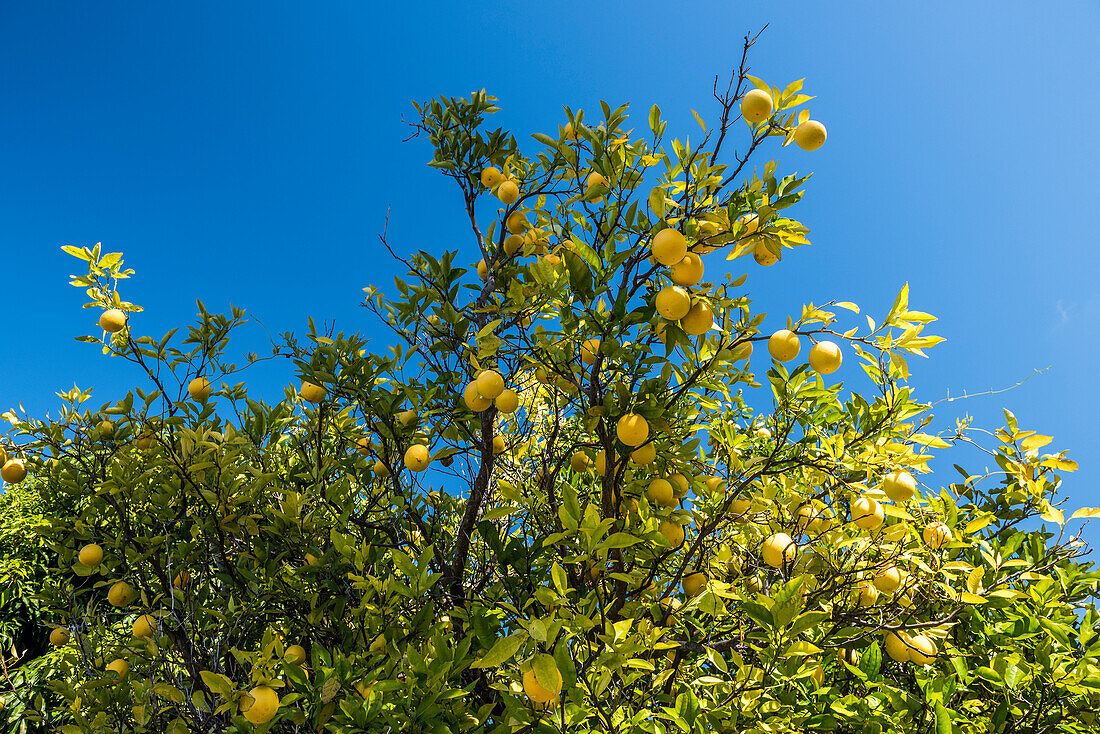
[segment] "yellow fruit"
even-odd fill
[[[768,428],[764,427],[760,427],[755,431],[756,436],[764,440],[770,440],[772,437],[772,433]]]
[[[671,267],[670,274],[672,281],[678,285],[685,286],[697,285],[702,279],[704,272],[704,266],[702,260],[697,254],[688,252],[682,260]]]
[[[305,400],[312,403],[317,404],[323,401],[327,395],[327,391],[325,387],[303,380],[299,393],[300,396]]]
[[[743,516],[751,509],[751,500],[747,498],[738,498],[730,501],[729,509],[733,516]]]
[[[578,133],[574,128],[571,122],[561,128],[560,136],[564,139],[574,141],[578,139]]]
[[[120,659],[116,659],[106,666],[107,671],[116,673],[120,680],[127,676],[129,669],[129,665],[127,661]]]
[[[806,120],[797,126],[794,133],[794,140],[797,145],[804,150],[809,151],[814,151],[820,148],[826,142],[826,127],[821,123],[814,120]]]
[[[530,223],[525,213],[516,211],[508,216],[505,222],[505,228],[509,233],[518,235],[523,233],[530,227]]]
[[[306,660],[306,652],[302,646],[296,644],[288,646],[285,650],[284,659],[289,663],[295,665],[299,665]]]
[[[656,447],[654,443],[648,443],[635,450],[631,454],[631,458],[634,463],[638,465],[647,465],[653,462],[656,457]]]
[[[522,246],[524,241],[522,236],[514,234],[509,234],[504,240],[503,245],[505,254],[510,256],[519,251]]]
[[[892,632],[885,634],[883,647],[885,651],[894,661],[905,662],[910,660],[910,649],[907,643],[908,637],[906,633],[900,631],[896,633]]]
[[[600,174],[593,172],[586,177],[585,184],[585,190],[586,194],[591,189],[595,187],[601,187],[608,188],[609,184],[606,178]],[[604,199],[603,195],[591,200],[595,203],[602,203]]]
[[[761,557],[766,564],[775,568],[780,568],[794,561],[798,553],[798,548],[791,537],[784,533],[776,533],[769,537],[764,543],[761,549]]]
[[[95,543],[91,543],[82,547],[78,554],[78,559],[81,565],[88,567],[94,567],[99,565],[102,561],[104,555],[102,547]]]
[[[738,345],[732,350],[732,357],[734,361],[746,360],[750,358],[753,352],[753,342],[749,341]]]
[[[483,257],[476,265],[476,270],[480,279],[484,281],[487,279],[488,273],[488,266],[485,259]]]
[[[590,457],[583,451],[577,451],[570,456],[570,466],[574,472],[582,472],[587,470],[591,461]]]
[[[800,344],[799,337],[791,331],[787,329],[781,329],[772,334],[768,342],[768,349],[771,356],[775,359],[782,362],[790,361],[796,357],[800,350]]]
[[[651,247],[653,258],[662,265],[669,266],[675,265],[683,260],[687,254],[687,243],[684,235],[674,228],[667,228],[660,231],[654,236]]]
[[[120,608],[128,606],[133,599],[133,592],[130,586],[124,581],[118,581],[109,588],[108,595],[108,602],[113,606]]]
[[[482,185],[487,188],[491,188],[495,186],[503,180],[503,175],[499,169],[492,166],[488,166],[481,171],[480,178]]]
[[[407,427],[411,424],[413,424],[418,417],[416,411],[410,409],[397,413],[396,416],[402,427]]]
[[[504,437],[496,434],[493,439],[492,446],[494,455],[498,455],[506,450],[507,446]]]
[[[842,364],[842,354],[839,347],[835,343],[828,341],[822,341],[813,346],[809,352],[808,359],[810,366],[818,373],[824,375],[834,373]]]
[[[102,313],[99,319],[99,325],[105,331],[111,333],[116,333],[120,331],[124,328],[126,321],[126,316],[121,310],[112,308],[107,310]]]
[[[598,475],[602,477],[605,476],[607,467],[606,456],[605,451],[600,450],[595,457],[592,463],[593,467]]]
[[[884,523],[884,510],[878,501],[869,497],[860,497],[852,503],[851,509],[852,521],[857,527],[867,530],[874,530]]]
[[[494,403],[498,411],[505,414],[510,414],[515,413],[518,408],[518,394],[512,389],[506,388],[494,399]]]
[[[105,420],[99,423],[97,427],[101,438],[109,438],[113,436],[115,431],[115,425],[113,421]]]
[[[390,475],[389,469],[385,462],[381,459],[377,459],[373,465],[372,469],[375,474],[379,476],[386,477]]]
[[[498,185],[495,192],[497,198],[506,205],[513,205],[519,198],[519,189],[517,184],[510,180],[505,180]]]
[[[257,686],[250,690],[248,694],[241,700],[241,710],[247,720],[254,724],[263,724],[269,722],[275,715],[279,707],[279,697],[273,689],[267,686]]]
[[[645,418],[639,414],[629,413],[619,419],[616,426],[616,434],[619,441],[628,446],[635,447],[641,446],[649,436],[649,425]]]
[[[743,230],[740,234],[741,237],[752,235],[758,231],[760,223],[759,216],[755,213],[751,213],[740,216],[734,223],[740,226]]]
[[[879,596],[879,591],[870,580],[864,580],[859,582],[856,588],[858,593],[857,602],[860,607],[868,607],[872,606],[876,603]]]
[[[658,531],[665,537],[673,548],[679,547],[684,541],[684,530],[682,526],[669,520],[662,520],[659,525]]]
[[[68,643],[70,636],[68,630],[64,628],[54,628],[49,635],[49,643],[53,646],[62,646]]]
[[[580,356],[583,363],[590,365],[595,365],[600,347],[600,340],[596,338],[591,338],[582,343],[580,350]]]
[[[149,638],[154,634],[157,624],[156,618],[147,614],[139,616],[133,623],[132,628],[132,634],[134,638]]]
[[[951,542],[953,538],[950,529],[943,523],[939,521],[935,521],[924,528],[923,535],[924,541],[930,548],[937,549],[942,547]]]
[[[404,456],[404,462],[406,467],[411,471],[418,472],[425,470],[430,463],[430,454],[427,446],[420,444],[414,444],[407,449]]]
[[[717,476],[708,476],[703,479],[707,492],[712,494],[723,490],[726,483],[725,480]]]
[[[713,311],[709,305],[701,301],[692,306],[690,310],[681,320],[681,326],[688,335],[695,336],[699,336],[704,334],[712,328],[714,323],[714,315]]]
[[[154,436],[152,433],[144,432],[139,434],[135,441],[135,446],[140,450],[147,450],[152,447]]]
[[[666,479],[656,478],[649,483],[647,490],[647,497],[652,502],[667,508],[675,507],[678,503],[675,497],[672,485]]]
[[[911,637],[909,641],[910,645],[909,654],[910,661],[918,665],[928,665],[934,662],[938,649],[934,641],[924,635],[917,634]]]
[[[902,502],[907,501],[913,497],[916,491],[916,483],[914,477],[907,471],[902,470],[890,473],[883,477],[881,488],[889,498],[896,502]]]
[[[491,400],[497,397],[503,392],[505,385],[503,378],[499,373],[493,370],[485,370],[479,374],[476,380],[477,388],[478,393],[485,399]]]
[[[657,293],[655,300],[655,307],[659,314],[668,321],[676,321],[687,315],[691,309],[691,297],[685,289],[679,286],[667,286]]]
[[[707,583],[707,576],[703,573],[697,571],[686,576],[682,580],[682,587],[683,591],[688,598],[692,598],[698,595],[705,587]]]
[[[766,267],[775,264],[780,258],[767,247],[767,242],[763,239],[758,239],[753,246],[753,255],[754,259],[758,264]]]
[[[887,594],[893,593],[900,585],[902,580],[902,571],[893,565],[891,565],[878,571],[873,578],[873,585],[881,592]]]
[[[740,107],[742,116],[745,121],[754,124],[766,120],[773,112],[773,102],[770,94],[762,89],[753,89],[742,97]]]
[[[198,402],[206,402],[211,393],[211,386],[209,380],[204,377],[200,377],[191,381],[188,386],[188,392],[191,398]]]
[[[669,476],[669,481],[673,486],[674,492],[677,496],[681,496],[687,493],[690,487],[690,481],[683,474],[675,473]]]
[[[523,675],[523,688],[525,693],[529,699],[537,703],[546,703],[557,698],[562,686],[562,679],[559,671],[555,668],[554,673],[556,677],[555,684],[549,689],[540,684],[533,669],[527,670]]]
[[[488,409],[491,403],[489,399],[483,397],[479,393],[476,380],[469,383],[464,390],[463,399],[468,408],[475,412],[480,412]]]

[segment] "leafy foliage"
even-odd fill
[[[116,332],[81,337],[144,369],[148,381],[117,401],[93,407],[87,391],[67,392],[57,421],[10,414],[13,454],[26,460],[38,492],[72,508],[33,527],[53,551],[40,599],[72,638],[57,651],[49,687],[63,707],[15,691],[25,719],[76,731],[466,731],[671,732],[1091,731],[1099,698],[1096,580],[1079,537],[1063,533],[1059,476],[1076,465],[1010,416],[987,447],[999,470],[933,488],[929,462],[952,446],[979,440],[965,421],[946,435],[927,433],[933,416],[908,387],[908,361],[941,340],[925,330],[935,317],[910,308],[907,287],[880,321],[854,322],[854,303],[809,304],[782,322],[756,309],[741,278],[704,282],[701,258],[723,250],[729,259],[768,265],[808,242],[808,228],[789,216],[808,177],[780,173],[776,160],[749,174],[748,161],[771,137],[798,143],[808,98],[798,81],[782,90],[754,80],[772,98],[773,114],[749,127],[743,157],[727,150],[750,79],[743,65],[719,103],[718,120],[697,145],[667,136],[659,108],[650,110],[648,131],[634,138],[625,107],[604,106],[596,125],[569,109],[557,135],[535,134],[530,150],[505,131],[482,129],[496,102],[484,92],[417,105],[416,132],[434,148],[431,165],[456,184],[482,262],[466,268],[457,252],[395,254],[409,269],[391,299],[369,286],[363,304],[393,332],[393,346],[376,354],[362,336],[311,330],[274,346],[271,358],[291,360],[303,384],[272,404],[250,395],[225,351],[244,314],[201,314],[185,334],[139,335],[137,317]],[[118,292],[123,259],[96,248],[68,248],[89,267],[73,284],[87,290],[92,307],[138,313]],[[832,343],[861,367],[848,372],[863,391],[844,394],[827,347],[809,349],[809,365],[782,349]],[[92,542],[104,550],[102,561],[85,566],[78,553]],[[280,697],[270,723],[264,723],[265,685]],[[905,497],[905,471],[923,479]],[[753,351],[762,340],[781,361]]]

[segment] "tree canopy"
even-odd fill
[[[809,242],[809,229],[792,216],[809,176],[785,172],[770,152],[792,143],[812,151],[827,141],[800,81],[779,88],[747,74],[746,55],[726,85],[716,85],[711,120],[695,112],[700,130],[673,139],[656,105],[643,122],[605,103],[595,118],[567,107],[555,130],[522,139],[487,123],[499,109],[486,91],[416,103],[415,137],[432,147],[430,166],[454,183],[470,245],[446,251],[407,250],[383,234],[378,242],[408,269],[390,293],[367,286],[363,304],[391,337],[380,351],[363,334],[315,328],[233,364],[229,341],[246,314],[199,311],[196,323],[157,337],[142,332],[141,307],[125,300],[123,256],[95,246],[64,248],[88,268],[71,280],[99,316],[99,333],[79,337],[140,368],[145,380],[119,399],[96,404],[88,390],[65,391],[56,420],[9,412],[3,479],[54,508],[19,532],[50,550],[35,597],[48,624],[39,634],[52,645],[49,679],[34,686],[5,678],[6,726],[65,732],[803,732],[1090,732],[1100,703],[1097,574],[1069,524],[1100,510],[1062,511],[1061,476],[1077,465],[1006,411],[1004,428],[982,432],[964,421],[941,433],[909,386],[909,362],[940,342],[903,286],[890,308],[873,316],[846,302],[808,303],[795,315],[769,314],[749,295],[754,268],[777,267]],[[285,359],[291,387],[277,397],[251,395],[244,377],[253,362]],[[979,446],[997,467],[992,472],[932,475],[959,445]],[[707,263],[725,257],[748,274],[707,279]]]

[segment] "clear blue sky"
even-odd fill
[[[402,144],[410,100],[486,88],[501,99],[499,122],[520,134],[551,129],[561,120],[561,104],[596,109],[599,99],[633,102],[639,129],[650,104],[658,103],[682,134],[697,134],[688,108],[708,113],[712,77],[730,71],[744,33],[771,24],[752,56],[753,72],[780,85],[805,76],[814,116],[828,124],[829,141],[817,154],[788,148],[780,154],[784,169],[817,172],[796,215],[812,228],[814,243],[749,281],[757,306],[778,320],[806,300],[846,299],[881,315],[903,282],[910,282],[913,306],[941,316],[935,330],[949,339],[913,368],[918,397],[928,400],[1010,386],[1039,368],[1051,368],[1012,392],[942,405],[941,418],[969,412],[990,429],[1001,424],[1000,407],[1011,406],[1023,426],[1051,434],[1083,467],[1066,482],[1072,505],[1100,505],[1100,457],[1094,433],[1100,402],[1092,372],[1100,356],[1100,258],[1093,221],[1100,159],[1100,97],[1095,89],[1100,8],[1095,2],[765,3],[293,3],[53,3],[9,1],[0,12],[0,247],[6,304],[0,360],[0,408],[22,404],[38,415],[56,408],[55,392],[78,382],[104,401],[122,394],[135,375],[71,336],[90,332],[95,313],[78,308],[83,296],[65,283],[75,264],[58,247],[102,241],[138,271],[124,293],[147,308],[138,328],[153,335],[193,318],[196,297],[215,310],[244,305],[275,331],[305,329],[307,313],[351,331],[374,328],[358,304],[368,282],[388,287],[395,269],[375,243],[388,209],[392,242],[400,249],[470,246],[455,193],[424,163],[431,155],[424,143]],[[258,386],[274,395],[279,382],[273,377]]]

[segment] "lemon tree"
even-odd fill
[[[1100,511],[1062,509],[1061,476],[1077,465],[1011,416],[995,434],[974,430],[965,420],[940,433],[909,386],[909,363],[942,340],[928,330],[935,317],[911,307],[906,286],[889,308],[868,316],[849,302],[808,303],[796,314],[773,314],[748,295],[755,271],[797,256],[810,230],[793,216],[809,176],[781,172],[784,144],[815,150],[827,142],[800,81],[778,88],[746,74],[744,62],[693,139],[671,136],[657,106],[639,119],[605,103],[595,117],[570,109],[548,130],[521,139],[486,123],[499,108],[486,92],[418,103],[415,131],[432,149],[431,167],[452,181],[470,240],[454,250],[415,250],[383,237],[380,242],[408,269],[389,295],[368,285],[363,303],[392,337],[379,352],[362,335],[313,329],[233,364],[229,341],[246,314],[200,312],[196,324],[157,337],[143,333],[141,308],[123,299],[123,259],[96,246],[66,248],[88,268],[71,282],[87,292],[101,329],[83,338],[146,375],[128,394],[100,405],[79,388],[63,394],[57,419],[8,413],[4,481],[24,481],[73,508],[37,527],[55,558],[41,588],[58,656],[46,696],[21,701],[24,720],[62,731],[665,732],[1092,731],[1100,700],[1096,599],[1097,575],[1073,526]],[[263,359],[287,365],[284,394],[259,396],[246,384],[248,366]],[[942,470],[959,444],[978,445],[993,457],[993,471]]]

